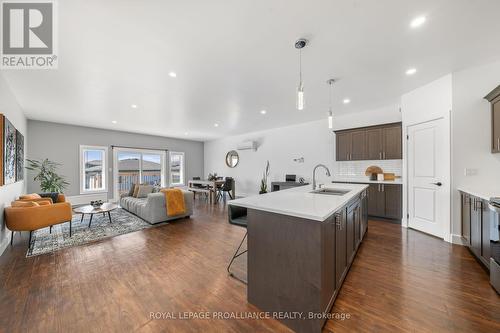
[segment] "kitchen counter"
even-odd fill
[[[461,186],[456,189],[459,191],[470,194],[471,195],[488,201],[493,197],[500,197],[500,190],[491,190],[485,189],[483,188],[478,190],[471,187]]]
[[[353,178],[347,177],[337,177],[332,180],[333,183],[337,182],[344,183],[344,182],[351,183],[356,183],[377,184],[402,184],[402,179],[400,178],[396,178],[396,180],[385,180],[381,181],[375,180],[369,180],[368,177],[364,178],[360,177],[351,177]]]
[[[308,185],[229,201],[229,205],[247,208],[247,300],[263,312],[290,314],[302,312],[303,316],[285,317],[278,319],[283,323],[296,332],[307,333],[321,332],[328,314],[339,292],[368,227],[367,202],[367,184],[327,184],[324,188],[348,191],[342,195],[335,195],[312,193],[312,185]]]
[[[239,199],[229,201],[228,204],[267,212],[320,221],[324,221],[334,214],[338,210],[357,195],[367,188],[367,185],[359,184],[327,184],[322,188],[340,189],[349,190],[348,194],[340,195],[331,195],[312,193],[312,185],[308,185],[290,189],[258,195],[251,196]]]

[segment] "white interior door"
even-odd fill
[[[408,227],[442,238],[445,236],[445,228],[450,215],[449,209],[450,205],[449,162],[449,151],[446,150],[448,141],[445,122],[443,118],[415,125],[408,127],[408,211],[409,216]]]

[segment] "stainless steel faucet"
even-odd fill
[[[326,170],[326,174],[329,178],[331,175],[329,169],[325,165],[321,164],[319,164],[315,166],[313,170],[313,190],[316,190],[316,171],[318,167],[322,167]]]

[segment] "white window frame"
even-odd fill
[[[186,180],[185,165],[186,167],[185,153],[183,152],[169,151],[168,157],[168,165],[169,185],[172,186],[185,186],[186,184]],[[178,155],[182,155],[181,175],[181,182],[177,183],[172,182],[171,165],[171,155],[174,155],[172,154]]]
[[[139,149],[131,148],[113,147],[113,176],[114,200],[117,201],[119,200],[118,185],[117,187],[119,174],[118,161],[118,153],[123,152],[137,153],[141,155],[141,157],[139,160],[139,179],[142,180],[142,154],[149,154],[160,155],[161,159],[161,166],[162,170],[161,175],[161,187],[166,187],[166,183],[167,179],[166,175],[168,171],[167,164],[167,156],[166,151],[162,150],[155,150]]]
[[[108,166],[107,168],[108,160],[108,148],[109,147],[105,146],[80,145],[79,149],[80,149],[79,177],[80,183],[80,194],[107,193],[108,191],[108,179],[107,174]],[[103,162],[102,167],[102,172],[103,182],[104,188],[99,190],[87,190],[84,188],[85,180],[85,169],[83,164],[84,162],[84,152],[88,150],[99,150],[104,152]]]

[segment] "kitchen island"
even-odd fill
[[[248,234],[248,279],[247,298],[250,303],[267,312],[297,332],[320,332],[323,326],[367,229],[366,184],[330,184],[314,192],[311,185],[234,200],[228,203],[232,206],[247,208]]]

